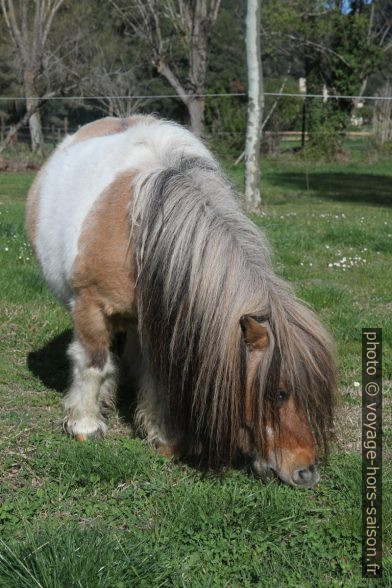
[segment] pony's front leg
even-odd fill
[[[169,423],[167,408],[163,400],[163,395],[159,393],[157,384],[147,368],[143,376],[138,396],[138,403],[136,413],[136,422],[140,432],[144,433],[147,437],[147,441],[158,449],[161,454],[168,456],[176,453],[175,448],[178,444],[178,440]]]
[[[72,384],[64,399],[64,405],[65,413],[64,424],[66,431],[79,440],[85,440],[90,437],[103,436],[107,429],[106,422],[102,412],[103,406],[111,402],[116,382],[116,367],[109,350],[110,336],[105,319],[99,308],[80,298],[76,302],[74,311],[75,339],[69,348],[68,353],[72,363]]]

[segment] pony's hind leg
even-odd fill
[[[99,307],[87,299],[80,298],[76,301],[74,311],[75,339],[69,348],[68,353],[72,363],[72,384],[64,399],[65,416],[64,420],[65,430],[80,440],[84,440],[90,437],[101,436],[106,432],[107,427],[103,412],[103,406],[111,404],[116,382],[116,367],[109,349],[110,341],[110,335],[105,318]]]

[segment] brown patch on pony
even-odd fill
[[[76,333],[89,355],[91,365],[102,368],[105,364],[110,344],[115,333],[125,329],[135,318],[134,293],[135,273],[132,254],[129,250],[129,207],[132,197],[132,184],[135,176],[134,172],[123,172],[105,189],[92,208],[84,222],[78,245],[79,252],[76,258],[73,269],[72,286],[76,295],[76,299],[73,314]]]
[[[290,475],[293,470],[302,466],[308,466],[316,463],[317,453],[316,443],[310,426],[306,419],[301,415],[291,394],[290,396],[280,409],[280,416],[279,437],[277,441],[279,449],[277,456],[280,462],[280,468]],[[267,441],[266,446],[267,452],[275,452],[274,440]]]
[[[34,180],[32,185],[28,193],[26,204],[26,230],[29,242],[35,253],[36,253],[36,248],[35,244],[36,240],[38,219],[38,210],[40,187],[40,181],[42,170],[37,174]]]
[[[129,116],[124,119],[122,119],[126,121],[128,127],[137,126],[135,125],[142,124],[152,124],[158,122],[158,120],[155,116],[151,115],[132,115],[130,116]]]
[[[81,127],[73,136],[73,144],[88,140],[93,138],[110,135],[123,132],[131,127],[141,123],[147,124],[151,124],[157,120],[152,116],[134,115],[126,118],[106,117],[87,124]]]
[[[316,458],[316,444],[309,423],[298,410],[294,399],[291,395],[280,409],[280,420],[281,424],[280,437],[280,447],[295,453],[300,451],[306,455],[305,463],[314,463]],[[295,462],[299,463],[298,458]]]

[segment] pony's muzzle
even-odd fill
[[[296,486],[305,487],[313,487],[320,479],[320,477],[316,463],[313,465],[300,467],[293,471],[292,476],[293,481]]]

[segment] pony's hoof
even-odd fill
[[[162,456],[168,458],[172,458],[176,455],[175,446],[171,445],[161,445],[157,447],[157,452]]]
[[[84,418],[77,420],[65,418],[63,422],[63,428],[65,432],[76,440],[82,442],[89,440],[98,440],[103,438],[107,430],[107,424],[101,419],[93,419],[89,417],[84,417]]]
[[[164,457],[169,457],[167,458],[173,457],[174,453],[172,447],[168,446],[161,446],[163,447],[158,447],[158,453]]]
[[[98,430],[92,433],[86,434],[79,433],[74,435],[75,440],[79,442],[84,442],[89,440],[94,441],[99,441],[103,439],[104,438],[104,434],[102,430],[98,428]]]

